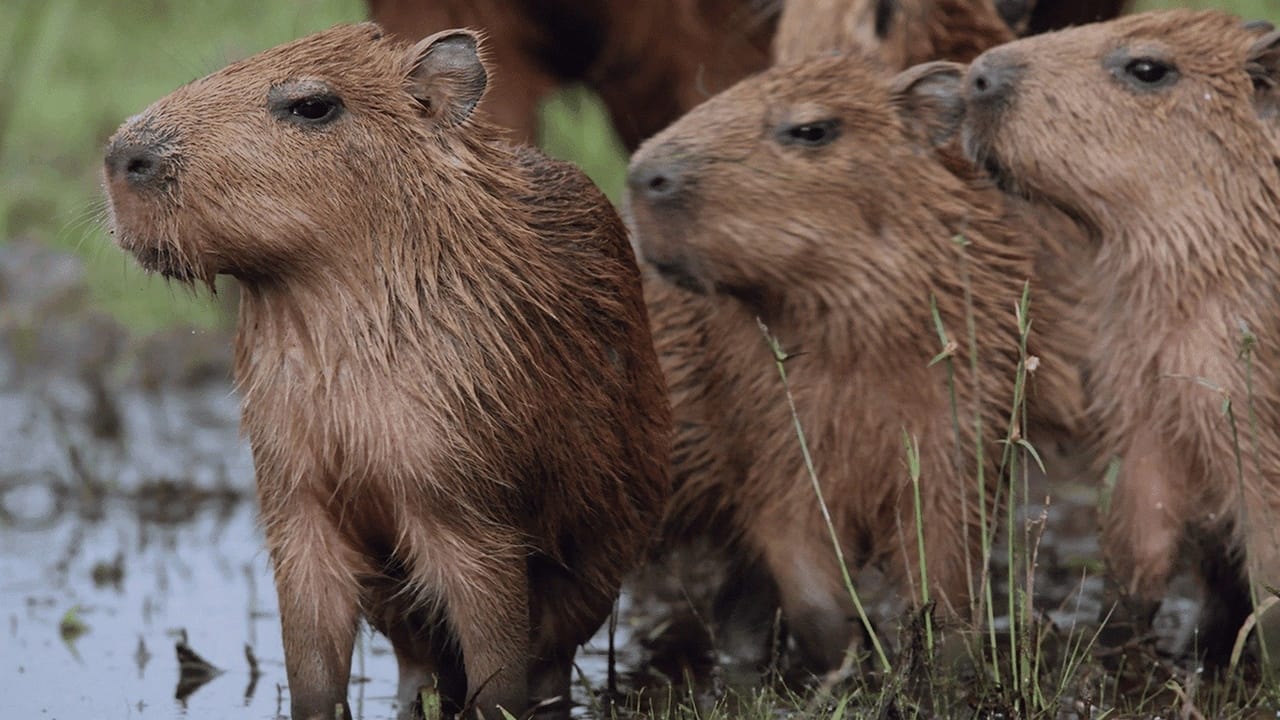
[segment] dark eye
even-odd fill
[[[1124,68],[1125,73],[1140,82],[1147,85],[1156,85],[1167,79],[1175,72],[1173,67],[1164,62],[1152,59],[1139,58],[1130,61]]]
[[[334,118],[340,108],[340,104],[337,98],[329,96],[313,96],[299,99],[291,103],[288,107],[290,115],[311,124],[321,124]]]
[[[797,124],[788,126],[782,129],[779,139],[783,144],[789,144],[816,147],[826,145],[835,140],[839,133],[839,123],[835,120],[825,120],[825,121]]]

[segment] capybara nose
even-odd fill
[[[628,184],[634,196],[639,199],[656,202],[666,201],[677,197],[681,191],[683,183],[680,163],[667,159],[639,163],[631,168],[628,174]]]
[[[967,91],[970,100],[977,103],[1000,103],[1009,100],[1013,95],[1023,70],[1023,65],[1012,54],[999,52],[987,52],[973,62],[968,73]]]
[[[158,143],[147,138],[129,137],[131,138],[118,138],[112,142],[107,151],[106,160],[106,170],[109,178],[118,181],[122,180],[137,189],[148,190],[160,188],[171,175],[168,160],[162,152]]]

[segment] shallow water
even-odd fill
[[[0,407],[22,407],[46,422],[27,422],[17,435],[9,433],[6,457],[28,459],[0,479],[0,608],[4,652],[0,654],[0,718],[275,717],[288,709],[276,600],[250,493],[252,476],[246,447],[235,437],[236,402],[223,390],[127,396],[121,400],[124,447],[87,443],[80,461],[68,460],[62,440],[85,435],[83,427],[57,431],[54,413],[33,405],[33,395],[0,394]],[[394,718],[395,664],[386,640],[366,630],[357,648],[350,697],[356,718]],[[607,639],[603,634],[578,657],[585,677],[604,683]],[[185,645],[217,669],[193,688],[184,685],[201,673],[181,673],[177,645],[185,637]],[[77,464],[98,475],[93,483],[77,482]],[[245,648],[252,650],[260,676],[255,678]],[[629,644],[625,625],[617,635],[620,644]]]

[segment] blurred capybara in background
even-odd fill
[[[988,48],[1014,39],[1014,32],[990,0],[910,0],[906,2],[877,0],[786,0],[774,39],[773,54],[778,63],[794,62],[814,53],[859,51],[876,56],[890,69],[902,69],[927,61],[940,59],[968,62]]]
[[[889,45],[895,69],[936,57],[968,61],[975,53],[964,44],[974,31],[994,38],[1002,31],[991,25],[991,0],[613,0],[561,0],[549,3],[530,3],[513,0],[367,0],[371,18],[404,39],[415,40],[442,29],[465,26],[484,30],[499,70],[485,107],[499,125],[515,129],[523,141],[537,140],[537,105],[553,89],[582,82],[600,94],[628,151],[710,96],[767,65],[780,9],[792,16],[792,37],[803,43],[802,31],[813,31],[816,38],[831,38],[833,30],[867,40],[858,47]],[[1036,32],[1113,17],[1123,11],[1125,0],[995,0],[1000,14],[1011,27]],[[946,23],[954,21],[960,25],[950,38]],[[927,27],[927,37],[915,37]]]
[[[1034,241],[1004,224],[1000,193],[975,174],[966,180],[935,158],[936,124],[960,121],[953,112],[933,117],[932,74],[907,73],[890,82],[857,58],[827,56],[772,68],[708,101],[639,149],[629,171],[629,208],[641,254],[673,283],[723,302],[740,302],[747,320],[758,314],[791,356],[786,365],[799,417],[850,570],[872,564],[882,567],[907,598],[922,599],[915,512],[903,438],[919,445],[924,554],[930,594],[948,616],[967,612],[973,570],[980,568],[980,504],[988,513],[1014,396],[1020,344],[1015,308],[1033,271]],[[782,610],[806,665],[819,671],[839,665],[857,624],[771,356],[747,345],[737,352],[759,368],[729,394],[741,406],[755,401],[759,414],[740,417],[738,446],[751,450],[739,469],[695,494],[718,502],[742,536],[743,550],[766,566],[780,591]],[[1063,422],[1074,423],[1081,402],[1073,367],[1037,349],[1035,336],[1030,347],[1043,358],[1033,383],[1037,402],[1060,403]],[[957,439],[946,363],[929,364],[942,348],[930,309],[935,300],[948,336],[965,348],[968,291],[981,362],[976,377],[959,358],[955,364],[960,434]],[[1038,334],[1053,326],[1036,290],[1032,310]],[[684,508],[673,502],[668,521],[679,523]],[[655,341],[662,348],[664,330],[655,311]],[[684,398],[673,394],[677,417]],[[677,499],[692,494],[679,486]]]
[[[234,275],[244,287],[236,343],[236,377],[243,396],[243,425],[252,445],[262,517],[276,574],[293,718],[330,718],[344,708],[352,649],[360,616],[389,637],[400,665],[400,711],[406,715],[418,689],[437,677],[447,702],[498,717],[497,705],[519,715],[535,701],[568,694],[573,654],[609,613],[623,576],[637,564],[657,523],[669,486],[670,421],[665,391],[651,343],[636,264],[622,224],[605,198],[573,167],[495,140],[499,132],[471,115],[488,83],[473,33],[446,30],[411,46],[385,37],[376,25],[338,27],[271,50],[180,88],[126,123],[109,143],[105,170],[116,238],[144,267],[187,282],[206,283],[219,273]]]
[[[769,42],[777,17],[776,0],[562,0],[529,4],[518,0],[368,0],[371,18],[402,38],[414,40],[441,29],[464,26],[484,29],[499,69],[486,108],[500,125],[516,129],[524,141],[537,141],[537,105],[550,91],[572,83],[584,83],[600,94],[628,151],[707,97],[767,65]]]
[[[1252,581],[1256,599],[1280,584],[1280,383],[1273,351],[1280,334],[1280,263],[1275,241],[1280,234],[1280,157],[1260,108],[1280,78],[1280,36],[1219,12],[1172,11],[1139,15],[992,49],[973,63],[965,82],[969,114],[964,131],[967,150],[1009,190],[1060,206],[1089,228],[1098,246],[1082,305],[1097,335],[1087,359],[1103,456],[1121,460],[1102,539],[1109,568],[1143,624],[1164,596],[1181,547],[1204,538],[1226,539],[1210,552],[1204,568],[1208,596],[1199,645],[1211,662],[1223,662],[1251,605],[1247,582]]]

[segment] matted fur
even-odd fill
[[[998,68],[1014,68],[1008,93],[998,101],[971,105],[965,140],[971,155],[992,169],[1008,189],[1058,205],[1087,225],[1099,246],[1082,302],[1098,338],[1087,358],[1101,449],[1121,462],[1102,541],[1110,571],[1131,597],[1151,607],[1163,597],[1183,542],[1227,538],[1227,544],[1208,550],[1209,604],[1235,616],[1211,617],[1201,644],[1212,660],[1223,661],[1249,602],[1238,602],[1242,570],[1256,585],[1280,586],[1280,383],[1273,351],[1280,334],[1280,254],[1280,170],[1273,128],[1259,121],[1257,104],[1276,84],[1276,37],[1245,27],[1239,18],[1216,12],[1175,11],[1146,14],[1021,41],[991,51],[974,63],[969,80]],[[1130,61],[1151,57],[1176,66],[1176,80],[1157,87],[1143,86],[1124,69]],[[1257,339],[1245,354],[1246,334]]]
[[[651,344],[639,277],[623,226],[607,201],[580,172],[529,149],[507,146],[481,117],[468,115],[484,86],[478,60],[450,56],[426,80],[414,75],[437,46],[433,37],[413,47],[384,37],[375,24],[339,27],[272,49],[180,88],[122,126],[111,149],[160,142],[173,176],[163,192],[134,188],[118,174],[107,173],[117,240],[152,269],[199,282],[230,273],[244,286],[236,339],[236,378],[243,397],[243,426],[252,446],[262,518],[276,576],[294,718],[330,717],[345,700],[356,623],[362,615],[392,640],[401,669],[401,713],[434,672],[455,708],[472,697],[489,718],[499,703],[518,715],[536,698],[567,694],[573,653],[607,617],[623,577],[641,558],[669,490],[670,419],[664,386]],[[291,125],[268,110],[268,94],[300,82],[322,84],[343,100],[344,115],[322,128]]]
[[[759,314],[792,357],[786,363],[802,426],[846,556],[853,565],[880,564],[907,598],[920,599],[914,512],[903,443],[904,431],[920,442],[925,545],[930,585],[945,615],[967,611],[970,571],[978,569],[978,503],[989,503],[1012,404],[1019,345],[1014,310],[1025,282],[1033,278],[1035,243],[1028,232],[1009,227],[1001,195],[975,172],[963,178],[943,164],[885,79],[858,58],[824,57],[771,69],[711,99],[643,146],[633,159],[630,211],[642,255],[686,287],[704,292],[700,343],[690,343],[689,314],[655,281],[646,285],[659,353],[669,380],[680,441],[698,442],[698,427],[729,449],[726,457],[704,452],[676,456],[677,489],[667,517],[669,536],[706,531],[708,517],[729,526],[745,554],[767,566],[781,593],[782,608],[809,667],[821,670],[837,666],[857,623],[805,467],[772,355],[763,343],[753,318]],[[1061,401],[1068,421],[1079,411],[1078,381],[1070,364],[1036,347],[1038,339],[1051,335],[1053,315],[1037,291],[1031,308],[1037,331],[1030,351],[1043,357],[1031,394],[1049,405]],[[949,336],[962,344],[956,363],[961,436],[957,445],[944,364],[928,365],[941,349],[929,307],[935,296]],[[777,138],[791,124],[838,119],[840,136],[824,147],[784,146]],[[976,379],[964,359],[965,287],[970,287],[981,365]],[[657,201],[644,194],[646,171],[666,167],[679,190]],[[982,418],[986,488],[978,487],[974,412]],[[688,366],[671,366],[683,353]]]

